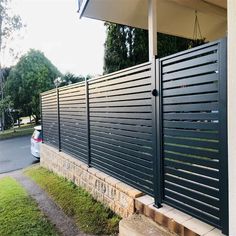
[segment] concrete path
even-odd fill
[[[56,228],[63,236],[84,236],[88,235],[81,232],[77,227],[74,221],[65,214],[52,200],[47,194],[44,190],[43,190],[33,181],[29,178],[23,174],[21,170],[16,171],[2,174],[0,174],[0,178],[7,177],[5,176],[10,176],[16,179],[26,190],[31,197],[37,202],[39,209],[43,212]]]

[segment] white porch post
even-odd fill
[[[228,155],[229,177],[229,235],[236,235],[236,0],[228,0],[227,2],[228,20],[227,18],[228,28]]]
[[[153,57],[157,55],[157,16],[156,12],[157,6],[157,1],[155,0],[148,0],[148,26],[149,44],[149,61],[152,61]]]

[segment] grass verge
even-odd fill
[[[41,167],[33,167],[26,170],[25,174],[30,177],[51,196],[54,200],[63,210],[67,215],[73,217],[75,221],[78,226],[83,232],[88,233],[100,235],[116,235],[118,232],[118,224],[121,219],[117,215],[97,201],[88,193],[81,188],[76,186],[74,183],[56,175],[49,171]]]
[[[32,235],[37,236],[46,235],[48,236],[53,235],[58,235],[53,227],[37,207],[37,204],[28,196],[26,192],[23,188],[17,181],[10,177],[6,177],[0,180],[0,236],[11,236]]]
[[[30,135],[32,135],[34,129],[34,125],[28,125],[24,126],[21,126],[23,127],[12,129],[14,128],[7,130],[3,131],[5,132],[0,132],[0,140],[7,139],[15,137]]]

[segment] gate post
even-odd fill
[[[61,140],[60,125],[60,112],[59,97],[59,88],[56,88],[57,104],[57,114],[58,130],[58,149],[60,153],[61,150]]]
[[[87,146],[88,150],[87,157],[87,164],[89,168],[91,165],[91,158],[90,141],[90,121],[89,114],[90,116],[89,107],[89,87],[87,78],[85,78],[85,89],[86,105],[86,120],[87,136]]]
[[[229,213],[228,194],[229,190],[228,185],[228,150],[227,127],[227,44],[226,37],[219,42],[219,71],[219,105],[220,135],[220,144],[221,144],[219,149],[221,157],[220,164],[220,192],[219,190],[220,196],[220,216],[222,231],[224,234],[228,235],[229,227],[228,223],[229,219]]]
[[[160,78],[159,67],[160,61],[154,57],[152,63],[152,93],[153,117],[152,115],[153,121],[153,170],[154,182],[153,180],[154,186],[154,197],[155,201],[154,205],[158,208],[162,207],[161,202],[162,204],[163,194],[163,175],[162,152],[162,124],[161,93]]]

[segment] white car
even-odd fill
[[[40,158],[40,148],[42,141],[42,127],[40,126],[36,126],[35,128],[34,126],[34,131],[31,138],[31,154],[38,159]]]

